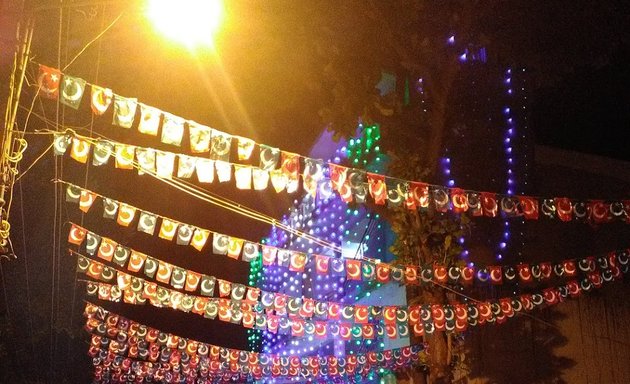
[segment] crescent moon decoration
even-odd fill
[[[123,267],[124,265],[127,261],[131,253],[130,249],[127,248],[119,244],[116,247],[114,254],[114,260],[113,258],[114,263],[115,263],[120,266]]]
[[[114,217],[116,217],[118,211],[119,203],[116,201],[108,198],[104,198],[103,201],[103,207],[104,205],[103,213],[103,217],[109,219],[114,219]]]
[[[137,100],[130,98],[125,98],[118,95],[114,95],[114,110],[112,124],[117,125],[124,128],[131,128],[134,120],[137,107]]]
[[[86,273],[88,270],[90,266],[90,261],[89,259],[82,256],[78,256],[77,263],[77,271],[82,273]]]
[[[183,269],[178,267],[174,267],[172,273],[170,284],[173,288],[178,289],[183,289],[186,281],[187,272]]]
[[[61,133],[55,133],[53,141],[53,149],[56,156],[64,155],[72,142],[73,136]]]
[[[158,268],[158,264],[155,259],[148,257],[147,257],[144,264],[144,273],[147,277],[152,278],[153,278]]]
[[[186,278],[185,289],[186,291],[193,292],[196,290],[199,284],[201,277],[202,276],[198,273],[192,272],[193,271],[188,271]]]
[[[386,283],[389,281],[390,277],[390,269],[388,266],[384,266],[379,264],[376,271],[377,275],[377,281],[381,283]]]
[[[66,190],[66,202],[77,203],[80,201],[81,193],[81,189],[78,187],[70,185],[69,184]]]
[[[99,246],[101,239],[101,237],[91,232],[88,232],[86,236],[87,239],[86,244],[86,251],[89,255],[94,256]]]
[[[125,169],[129,170],[133,169],[133,164],[135,156],[135,151],[136,147],[131,145],[119,144],[115,144],[115,167],[119,169]]]
[[[387,193],[388,202],[392,206],[400,206],[405,199],[407,187],[404,183],[398,183],[395,189],[389,189]]]
[[[102,240],[97,255],[98,257],[107,261],[112,261],[112,259],[116,245],[117,245],[115,242],[110,239],[106,238],[102,238]]]
[[[91,282],[89,282],[86,287],[86,291],[87,295],[91,296],[95,296],[97,294],[98,290],[98,284]]]
[[[144,285],[143,294],[144,297],[151,300],[155,299],[157,295],[157,284],[153,283],[146,282]]]
[[[170,306],[171,293],[168,289],[158,286],[157,289],[157,299],[160,301],[161,305]]]
[[[91,108],[94,114],[99,116],[105,113],[109,107],[112,101],[113,97],[113,93],[111,89],[105,88],[100,87],[95,85],[91,85]]]
[[[193,229],[191,226],[184,224],[180,224],[178,228],[177,233],[176,244],[181,245],[187,245],[189,244],[193,234]]]
[[[116,271],[109,267],[108,266],[104,266],[101,273],[101,279],[108,282],[113,280],[114,279],[116,275]]]
[[[86,81],[80,78],[72,77],[65,74],[61,87],[61,103],[70,107],[74,109],[78,109],[82,99],[86,85]]]
[[[69,243],[80,246],[83,242],[85,238],[87,233],[85,229],[78,226],[74,224],[72,224],[72,226],[69,232],[68,241]]]
[[[57,69],[51,68],[43,65],[39,65],[38,83],[39,89],[39,94],[47,98],[52,99],[57,99],[59,96],[59,89],[61,77],[61,72]]]
[[[239,301],[240,301],[244,298],[245,294],[245,287],[242,285],[238,284],[233,284],[231,295],[232,300]]]
[[[114,145],[110,142],[102,140],[98,140],[94,145],[92,160],[92,164],[95,166],[100,166],[108,163],[109,159],[114,151]]]
[[[213,253],[219,255],[226,255],[228,251],[229,241],[229,237],[226,235],[221,234],[217,233],[213,233]]]
[[[173,271],[173,266],[167,263],[163,262],[160,261],[158,264],[158,268],[157,273],[156,280],[160,282],[168,284],[172,273]]]
[[[234,259],[238,259],[240,255],[244,240],[232,237],[229,237],[227,252],[227,256]]]
[[[137,148],[135,153],[138,164],[138,174],[141,175],[147,173],[156,173],[156,150],[149,148]]]
[[[242,259],[246,262],[250,262],[258,258],[260,252],[258,244],[253,243],[249,242],[245,242],[243,249]]]
[[[147,256],[141,253],[132,250],[129,262],[127,268],[130,271],[135,272],[139,272],[142,267]]]
[[[117,223],[122,226],[126,227],[130,225],[134,218],[135,218],[136,208],[125,203],[121,203],[118,210]]]
[[[139,295],[144,291],[144,286],[145,288],[146,282],[145,281],[136,277],[132,277],[131,280],[131,289]]]
[[[201,282],[201,294],[205,296],[213,296],[214,294],[215,285],[216,279],[213,277],[203,275]]]
[[[165,218],[162,218],[162,222],[158,236],[163,239],[170,241],[174,238],[179,223]]]
[[[185,295],[184,295],[182,300],[181,302],[181,306],[184,312],[190,312],[193,308],[194,304],[194,300],[192,297]]]
[[[95,194],[85,190],[82,190],[81,193],[80,197],[79,206],[80,210],[86,213],[88,212],[96,198]]]
[[[137,229],[140,232],[146,233],[152,236],[154,235],[156,226],[157,218],[155,215],[142,211],[140,213]]]

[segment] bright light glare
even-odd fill
[[[220,25],[223,15],[223,5],[221,0],[148,0],[148,16],[158,30],[170,39],[182,43],[191,49],[200,46],[212,46],[214,35]]]

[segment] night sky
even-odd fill
[[[318,115],[313,80],[309,47],[299,43],[318,36],[318,25],[307,22],[317,11],[338,6],[336,2],[259,2],[235,1],[226,6],[228,20],[217,41],[217,53],[194,53],[163,42],[137,12],[126,11],[119,22],[75,61],[66,72],[177,115],[292,152],[306,154],[323,128]],[[534,143],[629,161],[630,119],[630,6],[624,1],[523,1],[490,2],[484,19],[475,21],[493,34],[485,36],[491,60],[527,68],[530,74],[530,121]],[[81,330],[83,283],[75,283],[74,259],[66,254],[65,238],[70,221],[84,222],[86,227],[174,263],[232,281],[247,281],[248,264],[219,257],[212,259],[154,238],[150,238],[102,220],[97,209],[82,217],[76,207],[61,203],[57,234],[53,232],[55,159],[46,155],[16,187],[16,205],[11,213],[13,241],[18,260],[2,261],[5,296],[0,298],[3,321],[0,354],[10,372],[36,372],[35,365],[73,382],[85,382],[90,373],[85,332]],[[151,178],[137,176],[134,171],[113,170],[113,166],[86,168],[67,158],[57,166],[56,176],[78,184],[86,183],[88,188],[139,207],[206,228],[254,240],[268,233],[269,227],[222,211],[165,187]],[[55,67],[62,66],[119,14],[127,2],[112,2],[106,6],[80,7],[65,13],[60,34],[58,11],[37,12],[29,79],[34,79],[36,62]],[[168,331],[224,346],[247,349],[244,328],[173,311],[166,316],[157,308],[114,305],[109,307]],[[149,137],[111,126],[111,113],[92,122],[86,97],[79,111],[68,110],[59,116],[65,125],[98,132],[114,139],[173,151]],[[0,1],[0,105],[5,106],[13,50],[15,23],[19,18],[20,1]],[[212,184],[211,190],[279,218],[293,202],[289,196],[278,199],[275,193],[235,192],[233,186]],[[41,117],[56,119],[52,101],[36,101],[27,132],[48,127]],[[24,169],[48,146],[50,137],[32,135],[22,165]],[[26,87],[18,120],[21,129],[35,88]],[[341,12],[334,17],[338,27],[352,29],[355,21]],[[51,1],[26,1],[27,8],[50,5]],[[57,235],[62,239],[57,257],[50,249]],[[51,303],[58,331],[51,334]],[[366,52],[373,48],[365,41]],[[338,35],[341,40],[354,37]]]

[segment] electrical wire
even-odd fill
[[[123,15],[125,11],[123,11],[103,30],[95,37],[84,46],[62,70],[63,71],[64,71],[82,54],[83,54],[88,47],[103,36],[106,32],[114,26]]]
[[[18,180],[18,185],[20,201],[20,212],[22,227],[22,242],[23,246],[22,253],[22,257],[24,261],[27,304],[27,308],[29,331],[29,336],[32,356],[35,356],[34,336],[31,303],[30,277],[28,265],[28,251],[26,237],[26,225],[24,211],[24,197],[23,193],[22,182]]]

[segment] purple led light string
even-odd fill
[[[509,68],[505,71],[503,82],[508,102],[504,110],[506,126],[503,141],[507,164],[506,179],[506,191],[508,195],[524,194],[524,188],[519,188],[517,181],[517,166],[522,176],[522,182],[525,187],[528,183],[528,156],[526,134],[528,127],[526,108],[525,83],[524,75],[519,86],[517,82],[518,72],[523,76],[526,69],[521,69],[516,72]],[[506,220],[503,223],[503,237],[498,246],[496,260],[502,260],[505,251],[515,245],[511,229],[510,221]],[[525,239],[523,225],[524,220],[521,216],[519,224],[520,229],[518,233],[521,241],[517,250],[517,259],[521,262]],[[523,154],[518,161],[514,158],[516,145]],[[517,95],[521,94],[520,109],[515,109],[518,102]],[[517,115],[520,125],[517,131]],[[513,294],[517,293],[518,281]],[[512,219],[512,224],[518,222]]]
[[[445,147],[445,156],[441,158],[442,172],[446,180],[446,183],[449,188],[452,188],[456,186],[456,182],[451,168],[452,160],[449,153],[449,149]],[[461,245],[463,250],[460,255],[463,260],[468,261],[469,253],[465,246],[465,237],[461,235],[458,239],[459,244]],[[474,266],[474,262],[469,262],[469,266]]]

